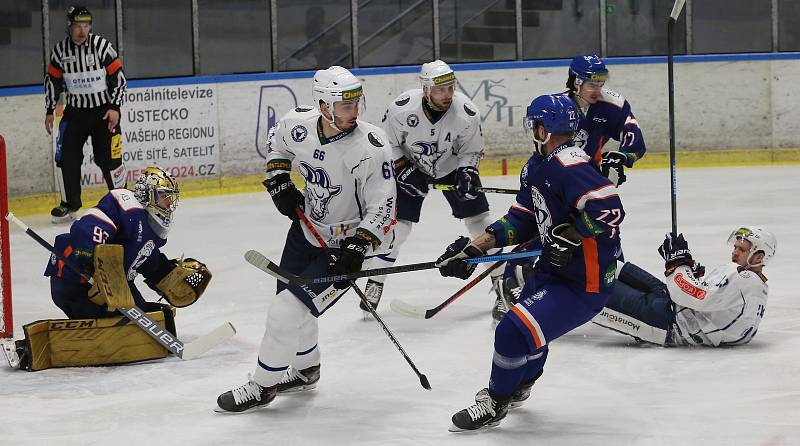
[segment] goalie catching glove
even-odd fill
[[[193,304],[202,295],[211,279],[212,275],[206,265],[192,258],[184,259],[173,259],[169,261],[174,265],[171,271],[159,281],[155,285],[170,305],[180,308]]]

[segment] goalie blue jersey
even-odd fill
[[[95,207],[90,209],[79,219],[72,224],[69,232],[56,237],[55,244],[56,251],[87,275],[92,275],[94,247],[99,244],[118,244],[124,247],[124,267],[127,280],[131,283],[140,272],[148,279],[158,280],[159,276],[163,277],[171,268],[170,261],[158,250],[166,244],[166,239],[159,236],[152,228],[148,220],[148,214],[131,191],[124,189],[115,189],[106,194]],[[44,276],[54,276],[76,282],[84,280],[55,256],[51,256],[45,271]]]
[[[597,103],[589,105],[588,109],[581,112],[578,128],[574,138],[575,145],[583,149],[598,167],[599,166],[604,145],[611,139],[619,142],[619,151],[627,155],[626,167],[632,167],[634,163],[645,155],[646,149],[643,137],[637,121],[631,110],[629,102],[622,96],[610,89],[603,88],[601,96]]]
[[[564,268],[556,268],[546,261],[537,261],[534,271],[546,273],[558,278],[576,291],[595,293],[608,293],[615,280],[616,260],[621,254],[619,227],[624,218],[625,213],[615,186],[598,172],[587,155],[576,146],[566,144],[557,148],[546,157],[535,154],[530,158],[520,174],[521,187],[514,203],[506,215],[488,228],[494,235],[498,247],[511,245],[534,239],[532,248],[539,248],[551,227],[567,222],[575,227],[581,236],[581,246],[574,254],[570,262]]]

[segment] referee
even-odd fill
[[[122,160],[122,141],[119,123],[126,83],[120,59],[109,41],[98,35],[91,33],[92,17],[89,10],[82,6],[72,6],[67,11],[67,37],[53,48],[45,77],[46,107],[45,127],[48,134],[52,134],[55,107],[62,92],[66,91],[66,107],[58,128],[55,159],[60,181],[61,200],[60,205],[52,209],[51,214],[54,224],[75,218],[75,213],[81,206],[81,167],[83,159],[83,145],[91,135],[95,164],[100,168],[109,189],[126,187],[126,172]]]

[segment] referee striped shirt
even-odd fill
[[[52,114],[61,93],[66,90],[67,94],[66,99],[68,106],[78,108],[95,108],[107,104],[118,111],[123,103],[126,81],[119,57],[109,41],[98,35],[90,33],[85,42],[76,46],[68,36],[53,47],[45,78],[46,104],[47,114]]]

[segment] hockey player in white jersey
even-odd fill
[[[365,255],[374,253],[390,243],[396,210],[395,184],[392,177],[390,152],[383,129],[357,119],[363,103],[361,82],[345,68],[334,66],[316,73],[313,80],[313,99],[316,107],[298,107],[288,113],[270,130],[267,160],[267,178],[264,182],[279,212],[293,221],[287,236],[280,264],[281,268],[298,275],[345,274],[360,271]],[[318,317],[334,304],[350,285],[344,283],[298,286],[278,282],[277,293],[268,312],[265,332],[261,343],[254,373],[245,384],[218,396],[216,412],[239,413],[267,405],[279,394],[314,388],[320,376],[320,355],[318,345]],[[330,258],[306,227],[298,222],[297,208],[302,210],[335,255]],[[290,178],[291,170],[299,172],[306,180],[305,195],[296,189]]]
[[[456,75],[446,62],[438,60],[422,65],[420,73],[421,88],[405,91],[391,103],[383,119],[383,127],[389,138],[394,162],[398,201],[398,221],[393,249],[389,255],[371,259],[370,267],[387,267],[396,261],[400,248],[410,234],[413,224],[419,222],[422,205],[431,183],[456,185],[453,191],[443,191],[455,218],[463,220],[472,237],[479,235],[492,221],[486,195],[477,191],[481,184],[477,167],[483,155],[484,141],[478,109],[463,93],[456,91]],[[385,275],[369,279],[365,288],[366,294],[373,306],[377,307],[382,294]],[[502,275],[502,269],[497,269],[497,276]],[[361,309],[367,311],[362,302]]]
[[[621,269],[611,297],[602,312],[593,319],[595,323],[647,342],[668,346],[680,345],[723,346],[744,345],[752,340],[764,315],[768,296],[767,280],[762,270],[776,253],[776,240],[774,235],[761,227],[747,226],[733,230],[727,241],[732,246],[731,263],[719,266],[709,272],[693,259],[683,235],[668,234],[658,251],[665,260],[666,284],[633,264],[627,262]]]

